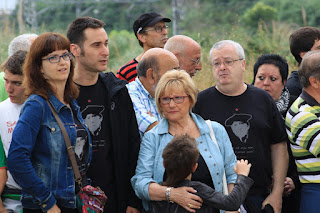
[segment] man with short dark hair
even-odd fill
[[[132,82],[127,85],[128,90],[133,103],[134,108],[138,124],[140,135],[143,136],[145,132],[150,130],[159,123],[161,117],[157,110],[155,99],[155,89],[159,81],[163,74],[170,70],[179,68],[179,63],[177,59],[174,54],[166,50],[159,48],[152,48],[145,53],[137,67],[138,73],[138,77]]]
[[[301,194],[300,213],[319,213],[320,187],[320,147],[319,143],[320,121],[320,92],[319,88],[320,82],[320,51],[310,51],[304,55],[300,66],[298,72],[303,89],[301,94],[292,105],[286,116],[286,128],[289,139],[291,143],[291,149],[297,166],[299,178],[301,183]]]
[[[22,84],[24,77],[22,69],[27,53],[26,51],[19,50],[9,57],[3,65],[4,74],[5,88],[9,98],[0,103],[0,111],[2,114],[0,117],[0,135],[1,141],[0,146],[4,145],[3,148],[6,156],[1,156],[0,159],[3,157],[7,157],[11,142],[12,138],[13,131],[19,118],[21,108],[26,99],[24,86]],[[15,181],[9,171],[7,171],[8,181],[7,179],[6,186],[2,192],[3,202],[4,206],[8,212],[20,212],[22,209],[22,205],[20,200],[21,192],[21,188]],[[2,185],[1,181],[5,181],[4,179],[0,179],[0,186]],[[0,192],[1,195],[1,189]]]
[[[179,62],[180,68],[181,70],[185,70],[191,77],[194,77],[197,72],[201,70],[202,66],[201,57],[201,49],[200,45],[196,41],[189,37],[184,35],[176,35],[170,38],[169,38],[164,47],[164,49],[165,49],[173,53],[177,58]]]
[[[74,20],[69,26],[67,32],[67,36],[71,43],[70,49],[76,59],[74,78],[75,83],[79,85],[80,89],[80,93],[77,100],[81,110],[86,116],[84,118],[88,120],[96,115],[98,119],[92,119],[93,123],[88,123],[92,138],[92,146],[93,154],[91,164],[87,172],[87,176],[92,179],[92,185],[100,187],[108,196],[108,200],[104,208],[104,212],[117,213],[138,213],[142,202],[136,197],[130,183],[130,178],[134,175],[140,144],[140,138],[131,99],[125,86],[126,82],[118,79],[111,72],[103,73],[106,69],[109,58],[108,36],[104,28],[104,23],[100,20],[89,17],[82,17]],[[90,115],[86,114],[90,108]]]
[[[301,27],[290,35],[289,41],[290,43],[290,50],[292,54],[295,58],[299,65],[300,65],[302,59],[307,52],[310,51],[320,50],[320,29],[313,27]],[[286,85],[291,95],[293,95],[297,97],[301,94],[302,90],[302,87],[299,80],[299,76],[297,71],[292,71],[291,74],[288,79]]]
[[[138,40],[139,44],[143,49],[143,51],[140,55],[133,59],[123,66],[118,70],[116,76],[119,78],[128,82],[134,81],[137,76],[137,72],[136,68],[144,53],[148,50],[152,48],[157,47],[163,48],[168,39],[167,35],[168,33],[168,26],[165,25],[166,22],[171,22],[171,20],[162,16],[156,12],[149,12],[141,15],[135,21],[133,25],[133,29],[134,33]]]
[[[193,111],[206,119],[215,120],[224,126],[228,133],[235,153],[238,159],[248,159],[252,164],[252,168],[249,176],[255,181],[249,192],[245,203],[245,207],[252,206],[256,209],[249,212],[259,213],[268,203],[273,207],[275,213],[281,213],[283,188],[288,165],[288,155],[286,141],[286,133],[281,115],[277,108],[273,99],[267,92],[251,85],[247,85],[244,81],[245,63],[245,54],[243,49],[239,43],[229,40],[223,40],[214,44],[210,52],[210,61],[212,65],[213,77],[217,86],[211,87],[199,93],[197,102]]]

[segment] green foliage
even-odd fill
[[[117,31],[113,30],[108,36],[109,36],[109,53],[110,51],[108,66],[108,70],[113,72],[116,73],[119,68],[125,64],[130,60],[141,54],[142,50],[142,49],[139,45],[134,33],[131,33],[125,30]]]
[[[266,5],[261,2],[258,2],[250,9],[245,13],[243,18],[247,25],[251,27],[255,28],[258,26],[259,22],[263,22],[268,23],[273,20],[277,20],[277,10],[274,8],[270,6]]]

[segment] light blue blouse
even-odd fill
[[[158,125],[144,135],[141,143],[138,161],[135,175],[130,179],[134,190],[138,197],[143,200],[144,207],[147,211],[147,201],[151,201],[148,190],[150,182],[162,183],[165,170],[163,166],[163,161],[162,154],[165,147],[174,137],[168,132],[168,123],[166,119],[162,119]],[[207,165],[211,175],[216,191],[222,191],[223,179],[223,169],[225,169],[227,183],[234,183],[237,176],[232,168],[236,165],[236,158],[228,135],[224,127],[218,123],[213,121],[211,123],[214,133],[220,149],[215,145],[210,136],[210,132],[209,128],[203,119],[198,115],[191,113],[191,115],[197,126],[200,132],[200,136],[196,139],[198,142],[198,148]]]

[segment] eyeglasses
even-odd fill
[[[145,32],[153,30],[155,30],[155,32],[160,33],[164,30],[162,29],[166,29],[168,31],[169,30],[169,26],[165,26],[167,25],[163,26],[160,26],[152,28],[145,30],[144,29]]]
[[[161,104],[164,104],[165,105],[170,103],[172,99],[174,102],[174,103],[178,104],[183,103],[185,98],[190,96],[188,95],[184,96],[175,96],[171,98],[169,97],[163,97],[159,99]]]
[[[193,62],[194,62],[195,65],[198,66],[202,60],[202,58],[200,58],[196,60],[187,56],[182,53],[177,53],[179,54],[183,56],[183,57],[187,57],[188,58]]]
[[[226,66],[230,66],[229,67],[233,65],[236,61],[240,61],[244,59],[236,59],[234,60],[228,60],[224,61],[220,62],[222,61],[213,62],[213,64],[212,64],[214,68],[218,68],[220,67],[222,63]]]
[[[74,56],[73,55],[72,53],[66,53],[60,56],[57,55],[50,57],[42,59],[43,60],[47,60],[51,63],[59,63],[61,58],[62,58],[66,61],[68,61],[72,60]]]

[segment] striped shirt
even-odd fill
[[[128,63],[121,67],[119,69],[117,72],[116,77],[120,79],[124,80],[128,82],[130,82],[134,81],[137,76],[137,70],[136,68],[139,62],[134,59],[130,60]]]
[[[292,105],[286,116],[286,129],[291,145],[292,152],[296,162],[300,181],[302,183],[320,183],[320,115],[320,104],[311,96],[304,90],[300,96]]]
[[[134,81],[126,85],[128,89],[129,94],[131,98],[135,112],[139,130],[139,132],[141,136],[142,137],[149,126],[151,124],[157,121],[161,121],[161,117],[157,110],[155,100],[150,94],[144,87],[138,77]],[[150,112],[153,116],[149,115],[148,112]]]

